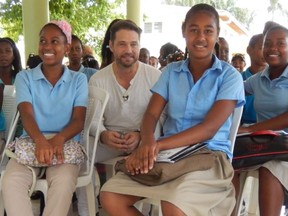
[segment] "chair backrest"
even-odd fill
[[[86,118],[85,120],[84,131],[82,135],[83,144],[85,145],[86,153],[87,151],[88,161],[87,159],[85,166],[87,167],[82,167],[81,171],[80,176],[87,176],[91,179],[94,167],[95,160],[97,144],[99,139],[99,130],[106,106],[108,102],[109,97],[109,93],[106,91],[100,88],[93,86],[89,86],[89,101],[88,108],[86,112]],[[89,135],[95,136],[94,143],[90,143],[89,140]],[[95,122],[97,123],[97,127],[96,131],[92,130],[92,126]]]
[[[4,114],[5,120],[6,129],[5,133],[5,137],[6,141],[8,139],[8,135],[12,125],[12,123],[16,115],[17,110],[16,99],[16,94],[15,87],[12,85],[5,85],[4,89],[3,98],[3,102],[2,109]]]
[[[12,141],[13,141],[17,125],[18,121],[20,117],[20,113],[17,111],[16,112],[16,116],[12,119],[11,120],[10,130],[9,128],[7,138],[6,140],[5,147]],[[6,165],[8,161],[8,157],[5,155],[5,151],[3,151],[0,159],[1,159],[0,166],[0,175],[3,170],[4,170]]]
[[[235,141],[240,123],[243,109],[243,106],[239,107],[236,107],[233,112],[232,115],[232,124],[231,126],[229,138],[231,142],[230,150],[233,154],[234,149]]]

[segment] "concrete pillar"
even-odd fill
[[[25,59],[27,60],[28,57],[30,53],[38,54],[39,32],[43,26],[43,25],[49,21],[49,0],[22,0],[22,5],[23,27],[24,38],[25,52]]]
[[[142,26],[143,18],[143,14],[141,4],[141,0],[127,0],[127,19],[129,19],[133,21],[140,27]]]

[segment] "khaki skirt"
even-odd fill
[[[232,165],[223,152],[215,152],[217,159],[213,167],[209,170],[192,172],[181,176],[174,180],[157,186],[147,186],[134,181],[128,176],[121,172],[119,172],[105,183],[100,191],[107,191],[115,193],[131,195],[141,197],[148,197],[153,199],[166,201],[172,203],[180,209],[187,215],[195,216],[196,215],[202,216],[215,215],[230,215],[235,205],[235,195],[234,188],[231,182],[234,173]]]
[[[288,189],[288,162],[284,161],[269,161],[262,165],[262,167],[264,167],[268,169],[281,183],[285,188],[287,191]]]

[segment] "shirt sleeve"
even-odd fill
[[[244,81],[244,85],[245,93],[249,95],[250,95],[254,94],[253,87],[253,83],[252,85],[253,80],[253,76],[251,77],[250,77],[246,80]]]
[[[76,95],[74,105],[74,107],[81,106],[87,107],[88,101],[88,84],[87,79],[85,75],[81,73],[76,74],[79,76],[78,79],[77,84]]]
[[[32,104],[32,98],[30,85],[27,73],[23,71],[23,72],[18,73],[15,80],[16,96],[16,101],[17,105],[18,105],[23,102],[28,102]]]
[[[171,67],[166,66],[162,73],[161,73],[160,77],[156,83],[154,85],[151,90],[152,93],[156,93],[163,97],[164,99],[164,100],[168,101],[169,93],[168,89],[169,81],[169,68]]]
[[[245,103],[245,97],[244,90],[243,79],[240,73],[231,69],[227,68],[221,84],[218,91],[217,100],[237,100],[237,104],[236,107],[243,106]]]

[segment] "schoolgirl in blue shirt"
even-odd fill
[[[29,136],[35,142],[35,155],[39,163],[47,164],[48,166],[45,171],[48,186],[47,197],[43,214],[44,216],[59,215],[67,215],[76,186],[80,165],[63,163],[64,159],[64,154],[63,149],[64,143],[71,139],[79,140],[79,133],[83,130],[88,96],[88,90],[87,79],[84,74],[71,71],[61,63],[65,55],[69,52],[71,41],[71,26],[65,21],[52,21],[47,24],[41,29],[38,52],[43,62],[35,68],[30,70],[22,71],[17,75],[15,83],[16,87],[16,100],[21,117],[24,129],[23,136]],[[3,177],[2,188],[5,209],[8,216],[17,216],[22,215],[29,216],[33,216],[32,206],[28,192],[32,183],[32,171],[25,166],[19,163],[14,159],[10,159],[8,163]],[[54,156],[57,158],[57,165],[49,166]],[[47,138],[45,134],[54,134],[53,138]],[[40,168],[33,168],[37,174]]]
[[[253,132],[263,130],[283,130],[288,131],[288,56],[288,29],[275,23],[273,27],[269,27],[264,37],[263,54],[268,66],[265,70],[254,75],[246,80],[244,84],[245,92],[254,96],[254,106],[257,117],[257,123],[254,124],[247,127],[240,127],[238,132]],[[259,206],[261,216],[276,216],[280,215],[281,210],[284,200],[284,195],[288,189],[288,162],[284,161],[277,161],[273,160],[265,163],[258,167],[259,175]]]
[[[232,155],[230,148],[229,134],[232,121],[232,113],[235,107],[244,105],[244,91],[242,77],[231,65],[218,59],[213,53],[215,44],[218,39],[220,29],[219,24],[219,16],[215,8],[206,4],[196,4],[188,11],[182,27],[182,34],[185,39],[189,58],[183,61],[168,64],[157,82],[152,89],[153,94],[142,121],[141,132],[141,138],[142,142],[136,150],[126,158],[126,166],[131,175],[145,174],[154,167],[155,159],[159,151],[204,142],[208,143],[208,151],[217,158],[210,169],[190,172],[168,182],[155,186],[148,186],[134,181],[126,174],[119,172],[102,187],[100,196],[102,206],[109,215],[141,215],[140,211],[133,207],[134,203],[142,198],[147,197],[161,201],[161,208],[163,215],[191,216],[200,215],[230,215],[235,204],[234,189],[231,182],[234,172],[229,159]],[[167,118],[163,127],[163,136],[155,141],[154,130],[165,106],[167,110]],[[205,153],[202,158],[205,160]]]

